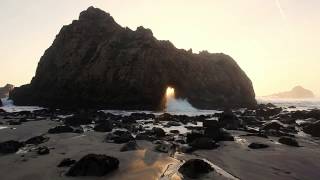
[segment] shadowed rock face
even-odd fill
[[[6,84],[4,87],[0,87],[0,98],[5,98],[9,96],[9,92],[13,90],[14,88],[14,86],[10,84]]]
[[[136,31],[120,27],[110,15],[96,8],[90,7],[81,13],[79,19],[74,21],[69,25],[63,27],[51,46],[41,58],[35,75],[30,84],[15,89],[10,95],[16,105],[34,105],[64,107],[99,107],[117,109],[160,109],[163,104],[163,99],[167,86],[174,86],[177,97],[186,98],[194,106],[198,108],[210,109],[218,107],[241,107],[252,106],[256,104],[254,92],[251,81],[231,57],[223,54],[212,54],[205,51],[198,54],[175,48],[173,44],[168,41],[160,41],[153,37],[151,30],[139,26]]]

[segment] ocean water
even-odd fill
[[[258,103],[271,103],[277,106],[287,108],[291,106],[294,106],[297,107],[292,109],[301,110],[320,109],[320,98],[301,99],[288,99],[278,98],[260,97],[255,98],[257,99]]]
[[[143,112],[148,113],[161,114],[165,112],[172,114],[181,115],[187,115],[191,116],[200,115],[213,114],[222,111],[212,110],[200,110],[193,107],[185,100],[176,100],[171,102],[166,110],[162,111],[134,111],[112,110],[103,110],[104,112],[108,112],[116,114],[129,115],[134,112]],[[271,103],[279,107],[287,108],[291,106],[295,106],[296,108],[287,109],[289,110],[301,110],[320,109],[320,98],[306,99],[280,99],[261,97],[257,97],[258,103]],[[38,110],[43,108],[36,106],[15,106],[12,101],[6,98],[2,98],[3,105],[2,109],[8,112],[31,111]]]

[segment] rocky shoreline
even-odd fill
[[[101,176],[113,179],[137,179],[144,177],[151,179],[180,179],[184,178],[219,179],[313,179],[320,176],[318,163],[320,159],[319,143],[320,121],[320,110],[298,111],[277,107],[271,104],[263,104],[251,109],[228,110],[210,114],[192,116],[163,113],[149,113],[139,112],[127,114],[120,114],[94,110],[55,110],[45,109],[32,111],[6,112],[0,109],[0,172],[3,179],[67,179],[71,176],[83,177],[88,176],[92,179],[97,179]]]

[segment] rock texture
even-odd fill
[[[209,164],[203,160],[199,159],[191,159],[186,162],[179,168],[179,172],[184,176],[184,179],[188,177],[192,179],[200,178],[204,175],[213,171],[214,171],[214,168]]]
[[[5,98],[9,96],[9,92],[13,90],[14,88],[14,86],[10,84],[6,84],[4,87],[0,87],[0,98]]]
[[[70,168],[66,175],[75,177],[80,176],[103,176],[119,168],[119,160],[113,157],[107,156],[106,155],[88,154],[79,160],[75,165]]]
[[[100,107],[116,109],[159,109],[163,107],[163,100],[167,86],[175,87],[176,97],[185,98],[195,107],[209,109],[220,107],[241,107],[252,106],[256,104],[255,96],[251,81],[231,57],[224,54],[212,54],[206,51],[197,54],[181,49],[177,49],[171,42],[157,40],[149,29],[138,27],[136,31],[120,27],[108,13],[91,6],[80,14],[79,20],[75,20],[69,25],[63,27],[51,46],[41,58],[35,75],[30,84],[17,88],[9,96],[18,105],[34,105],[62,107],[72,106],[83,107]]]
[[[298,86],[294,87],[291,91],[283,92],[271,95],[270,96],[270,97],[281,98],[315,98],[315,97],[314,93],[310,90],[306,89],[301,86]]]

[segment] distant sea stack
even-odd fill
[[[4,87],[0,87],[0,98],[5,98],[9,96],[9,92],[13,90],[14,89],[14,85],[8,84],[7,83]]]
[[[294,98],[298,99],[307,98],[315,98],[315,97],[314,93],[310,90],[306,89],[301,86],[297,86],[295,87],[290,91],[284,92],[283,92],[271,95],[270,96],[270,97],[279,98]]]
[[[75,20],[69,25],[63,27],[52,44],[45,52],[41,58],[37,68],[36,74],[31,83],[14,89],[10,96],[16,105],[33,105],[61,107],[92,107],[114,109],[146,109],[155,110],[161,108],[167,86],[175,88],[176,97],[187,99],[195,108],[208,109],[227,107],[246,107],[256,105],[255,95],[251,81],[244,72],[230,56],[223,54],[213,54],[206,51],[197,54],[181,49],[177,49],[171,42],[156,40],[151,30],[140,27],[135,31],[122,27],[107,13],[97,8],[90,7],[85,11],[81,12],[79,20]]]

